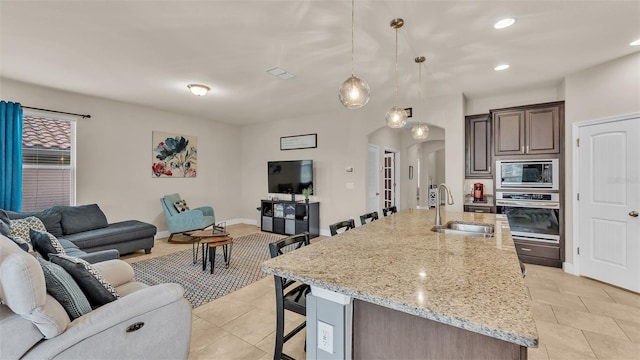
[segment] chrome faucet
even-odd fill
[[[447,195],[447,204],[449,205],[453,205],[454,201],[450,191],[446,184],[442,183],[438,185],[436,195],[436,206],[435,225],[441,225],[440,208],[441,201],[440,194],[441,188],[444,188]]]

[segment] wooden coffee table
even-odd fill
[[[203,230],[190,233],[190,236],[195,237],[202,248],[202,259],[203,271],[206,270],[207,260],[209,260],[211,269],[210,270],[212,275],[214,272],[215,256],[217,247],[223,246],[223,252],[226,268],[229,267],[233,242],[233,238],[227,233],[212,232],[212,230]]]

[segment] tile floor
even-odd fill
[[[640,295],[623,290],[600,282],[567,274],[556,268],[532,265],[527,265],[527,275],[525,282],[532,300],[532,306],[541,345],[535,349],[529,349],[529,359],[601,359],[640,360]],[[273,278],[269,276],[248,286],[193,310],[191,350],[189,359],[273,359],[275,319],[275,301]],[[123,257],[127,261],[136,261],[146,258],[159,256],[189,248],[191,244],[170,244],[164,239],[158,239],[151,255],[141,252]],[[304,359],[304,331],[285,344],[285,352],[297,359]],[[227,228],[233,237],[238,237],[258,231],[257,227],[250,225],[232,225]],[[287,331],[303,321],[303,317],[287,312]]]

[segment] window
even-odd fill
[[[24,112],[23,118],[23,137],[22,141],[23,161],[22,211],[34,211],[57,205],[75,205],[75,128],[76,124],[75,120],[41,116]]]

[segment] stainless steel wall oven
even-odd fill
[[[509,221],[513,239],[523,241],[535,241],[558,244],[560,240],[560,231],[561,227],[559,193],[534,193],[515,191],[513,192],[496,192],[496,205],[497,213],[506,215]]]

